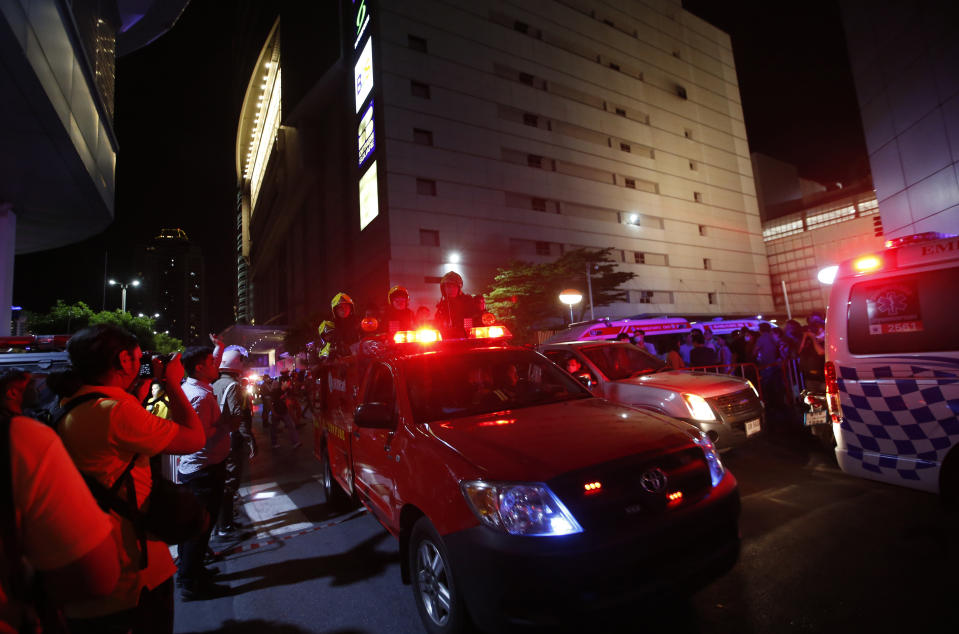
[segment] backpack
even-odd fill
[[[113,511],[133,524],[140,546],[141,555],[140,568],[144,569],[148,565],[146,544],[149,534],[171,545],[183,543],[202,533],[209,524],[209,515],[200,502],[187,487],[175,484],[163,477],[155,463],[151,460],[152,488],[145,505],[145,511],[138,508],[132,471],[140,454],[135,454],[111,487],[107,487],[93,476],[81,471],[84,480],[101,509],[107,512]],[[76,397],[57,411],[51,424],[56,429],[67,414],[81,404],[108,396],[102,393],[92,392]],[[121,490],[125,490],[126,496],[121,498]]]

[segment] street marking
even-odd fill
[[[293,501],[276,482],[250,484],[240,489],[240,495],[249,501],[243,505],[247,515],[251,519],[253,529],[257,531],[256,539],[260,539],[308,529],[313,525],[299,509]],[[282,520],[282,524],[275,523]]]

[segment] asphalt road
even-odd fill
[[[950,632],[959,631],[959,613],[953,603],[959,590],[955,572],[959,561],[959,513],[947,510],[930,494],[848,477],[839,471],[832,456],[809,437],[793,430],[752,439],[745,447],[723,454],[724,461],[740,482],[743,507],[741,520],[742,552],[735,569],[691,597],[662,600],[608,614],[591,631],[654,632]],[[245,493],[248,533],[242,540],[214,542],[217,550],[224,553],[218,582],[230,588],[230,596],[213,600],[177,604],[176,631],[285,634],[308,632],[350,633],[423,632],[409,586],[400,583],[397,543],[363,510],[336,516],[325,507],[318,466],[311,454],[312,440],[296,451],[284,439],[281,449],[271,450],[266,441],[253,467]]]

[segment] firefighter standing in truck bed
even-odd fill
[[[462,291],[463,283],[462,277],[451,270],[441,278],[440,285],[442,297],[437,306],[434,318],[435,325],[441,332],[444,338],[466,338],[470,327],[482,326],[481,319],[482,314],[485,309],[485,302],[481,296],[474,297]]]

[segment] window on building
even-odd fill
[[[408,35],[408,45],[410,49],[416,51],[424,53],[428,53],[427,40],[424,38],[412,35]]]
[[[531,154],[527,156],[527,160],[528,166],[536,168],[542,168],[543,161],[543,157],[536,155]]]
[[[708,294],[708,303],[711,304],[716,304],[716,294],[715,292],[711,292],[709,293]]]
[[[523,120],[524,124],[530,126],[534,127],[538,127],[538,116],[530,113],[523,113]]]
[[[698,169],[698,164],[694,161],[690,160],[692,161],[689,161],[689,169],[693,171],[697,171]]]
[[[625,117],[627,116],[626,110],[622,108],[617,107],[616,109],[615,107],[615,114]]]
[[[439,230],[419,229],[420,241],[420,246],[431,246],[436,247],[440,246],[439,237]]]
[[[707,234],[707,227],[704,225],[699,225],[698,227],[699,235],[702,236],[706,236]]]
[[[678,59],[681,58],[681,52],[679,49],[675,49],[674,51],[673,49],[672,55]]]
[[[534,83],[534,76],[531,74],[523,72],[519,72],[519,81],[524,84],[532,86]]]
[[[413,133],[414,143],[427,146],[433,146],[433,135],[432,131],[414,128]]]
[[[435,180],[425,179],[420,179],[416,179],[417,193],[421,195],[435,196],[437,195],[436,182]]]
[[[703,268],[706,270],[710,270],[712,269],[711,260],[710,258],[703,258]]]
[[[619,64],[613,62],[609,62],[609,65],[608,63],[609,68],[614,70],[616,71],[620,71],[620,67]]]
[[[641,264],[645,264],[645,254],[642,252],[634,252],[634,263]]]
[[[630,153],[631,153],[631,147],[629,144],[621,142],[620,145],[620,149],[625,152]]]
[[[693,132],[690,128],[685,128],[684,130],[684,134],[685,138],[690,139],[694,138],[693,137]]]
[[[626,178],[624,182],[625,187],[629,188],[636,189],[636,183],[635,179],[630,178]]]
[[[546,212],[546,200],[541,198],[537,198],[533,197],[535,198],[531,198],[530,204],[532,209],[538,211]]]
[[[415,97],[426,99],[431,99],[430,86],[424,83],[415,81],[411,81],[411,95]]]
[[[694,192],[694,200],[697,202],[702,202],[703,200],[702,193],[700,192]]]
[[[519,21],[514,21],[514,29],[519,32],[524,34],[528,34],[529,30],[529,25],[523,22]]]
[[[640,291],[639,296],[639,302],[637,303],[641,303],[648,304],[653,303],[653,298],[654,294],[653,291],[647,291],[643,290],[645,291]]]
[[[438,276],[424,276],[424,283],[429,284],[439,284],[442,278]]]
[[[688,98],[686,88],[680,85],[676,85],[676,93],[680,98],[685,100]]]
[[[537,241],[535,245],[536,255],[542,255],[547,256],[551,255],[551,243],[544,241]]]

